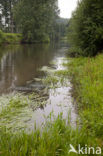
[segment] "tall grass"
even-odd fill
[[[82,127],[84,126],[86,130],[85,133],[91,136],[92,136],[98,140],[98,144],[103,145],[103,54],[102,54],[92,58],[82,58],[84,57],[79,58],[75,58],[70,61],[67,65],[70,72],[70,76],[71,74],[73,78],[74,89],[73,94],[75,98],[78,105],[78,110],[80,115]]]
[[[73,130],[70,126],[66,124],[65,120],[62,119],[62,115],[59,115],[57,119],[54,121],[53,122],[50,120],[43,129],[42,133],[38,130],[35,129],[35,132],[28,134],[24,132],[14,134],[9,132],[7,134],[6,131],[4,129],[0,131],[0,154],[3,156],[72,156],[76,155],[73,153],[69,153],[70,145],[71,144],[77,149],[78,144],[82,144],[80,145],[83,146],[86,144],[94,145],[95,148],[96,144],[96,141],[91,137],[90,139],[85,132],[84,134],[84,129],[78,130]],[[94,143],[95,141],[95,145]]]

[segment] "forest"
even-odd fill
[[[0,28],[3,32],[10,33],[20,33],[23,35],[22,38],[22,42],[32,43],[35,42],[47,42],[47,43],[51,40],[58,40],[60,37],[63,31],[65,31],[65,23],[58,23],[59,18],[60,19],[58,15],[59,11],[57,4],[56,6],[57,0],[47,0],[49,1],[43,0],[38,0],[40,1],[34,0],[29,0],[31,1],[25,0],[0,0],[0,11],[1,9],[0,18]]]

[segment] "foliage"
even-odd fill
[[[78,53],[81,55],[89,56],[93,56],[97,54],[97,53],[103,49],[103,13],[103,1],[101,0],[93,0],[95,1],[89,0],[82,0],[80,1],[79,2],[77,8],[74,12],[71,19],[70,18],[69,24],[68,35],[69,41],[71,45],[71,51],[74,52]]]
[[[40,1],[34,0],[29,0],[31,1],[25,0],[0,0],[0,29],[4,31],[5,32],[13,33],[14,32],[19,33],[23,33],[23,42],[31,43],[38,42],[43,42],[47,43],[50,42],[50,38],[52,40],[58,39],[59,37],[60,32],[58,32],[59,28],[59,24],[57,23],[58,15],[59,10],[58,12],[57,0],[38,0]],[[64,27],[60,29],[65,29]]]
[[[48,42],[53,32],[53,22],[54,22],[57,15],[57,11],[56,0],[50,0],[46,1],[40,0],[41,1],[33,0],[29,0],[31,1],[26,0],[22,0],[20,1],[19,1],[14,9],[15,16],[16,22],[21,28],[21,29],[23,33],[23,37],[25,42]]]

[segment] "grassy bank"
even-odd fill
[[[69,153],[70,145],[71,144],[76,148],[74,149],[78,149],[78,144],[81,144],[81,146],[85,146],[85,144],[95,147],[97,146],[96,141],[93,137],[89,138],[85,132],[84,134],[84,129],[81,129],[81,131],[77,130],[73,130],[69,124],[68,122],[68,126],[65,121],[65,120],[62,119],[62,115],[59,115],[57,119],[53,122],[50,120],[48,121],[46,125],[43,129],[42,134],[40,130],[34,130],[36,131],[29,134],[25,133],[27,132],[22,132],[24,131],[15,134],[10,132],[7,133],[5,129],[1,129],[0,132],[0,154],[3,156],[46,156],[74,156],[77,154],[73,153]]]
[[[78,113],[79,111],[82,127],[85,127],[85,134],[86,134],[91,137],[91,136],[96,139],[100,147],[101,146],[103,145],[103,54],[102,54],[92,58],[83,58],[85,57],[71,59],[71,60],[72,61],[65,65],[69,66],[68,67],[69,72],[70,70],[70,75],[72,76],[72,80],[74,85],[73,95],[75,98],[76,102],[78,105]]]
[[[0,45],[3,44],[13,44],[20,43],[22,39],[22,35],[21,34],[11,33],[5,33],[0,30]]]

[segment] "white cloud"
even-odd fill
[[[77,1],[79,0],[58,0],[59,7],[60,11],[60,16],[66,18],[70,18],[72,13],[72,11],[74,11],[77,5]]]

